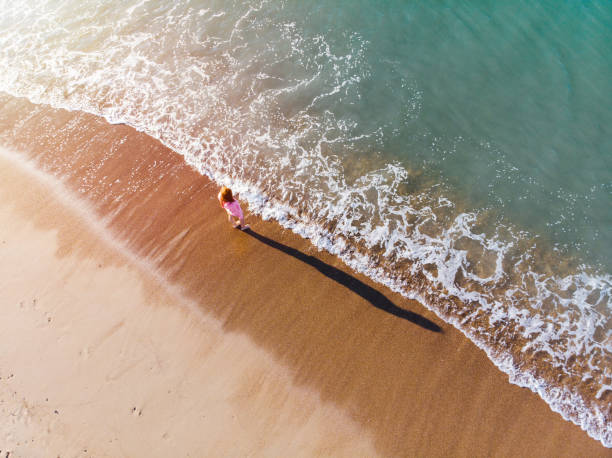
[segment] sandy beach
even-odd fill
[[[20,99],[3,97],[0,115],[0,177],[0,286],[2,290],[0,329],[4,340],[0,352],[0,457],[96,456],[610,456],[610,451],[555,413],[536,394],[513,385],[471,341],[417,302],[406,299],[351,271],[332,256],[318,251],[304,239],[246,212],[252,232],[232,230],[216,200],[217,186],[185,164],[181,157],[150,137],[125,125],[112,125],[92,115],[32,105]]]

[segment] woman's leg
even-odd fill
[[[228,221],[231,223],[234,228],[238,227],[238,218],[235,217],[228,212],[227,213],[228,217]]]
[[[250,228],[248,227],[250,226],[246,225],[245,226],[244,217],[242,217],[238,218],[232,215],[228,212],[227,213],[228,217],[228,221],[231,223],[234,228],[238,228],[239,226],[242,230]]]

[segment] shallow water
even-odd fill
[[[0,90],[39,103],[89,111],[146,131],[180,153],[201,172],[240,191],[252,209],[305,236],[359,270],[409,296],[418,297],[474,340],[515,383],[528,386],[606,445],[612,446],[610,399],[612,392],[611,260],[612,126],[612,7],[608,2],[571,3],[545,2],[499,5],[453,1],[438,3],[373,2],[217,1],[62,2],[47,0],[20,5],[0,1],[0,63]]]

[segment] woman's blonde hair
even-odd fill
[[[221,197],[224,202],[233,202],[234,200],[231,189],[227,187],[223,186],[221,189]]]

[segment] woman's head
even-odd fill
[[[224,202],[233,202],[234,200],[231,189],[227,187],[223,186],[221,189],[221,197]]]

